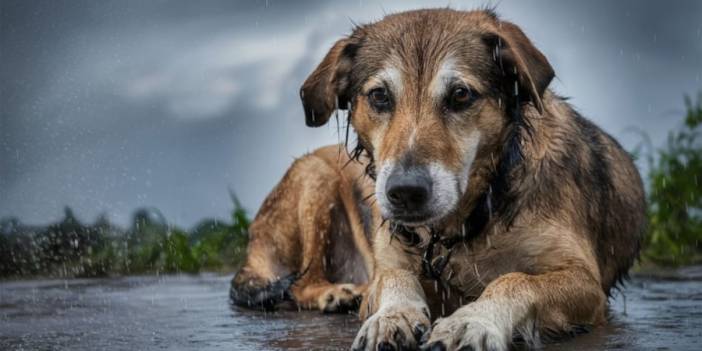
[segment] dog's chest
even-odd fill
[[[506,245],[503,240],[483,235],[467,240],[462,238],[448,237],[432,238],[432,234],[427,230],[418,229],[412,232],[406,231],[395,231],[395,236],[405,252],[414,257],[412,261],[420,275],[427,294],[444,301],[459,299],[461,305],[477,298],[491,281],[503,274],[517,270],[517,264],[518,260],[510,245]]]

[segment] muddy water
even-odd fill
[[[124,278],[74,280],[41,280],[0,282],[0,350],[198,350],[347,349],[359,325],[354,315],[324,315],[314,312],[283,311],[267,313],[229,308],[227,298],[229,277],[206,274],[197,276],[128,277]],[[609,325],[576,338],[548,345],[546,350],[702,350],[702,268],[690,268],[667,278],[636,276],[612,302]]]

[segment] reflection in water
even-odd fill
[[[93,350],[100,349],[258,350],[279,349],[303,350],[314,349],[347,349],[360,325],[354,315],[324,315],[317,312],[302,312],[287,310],[269,313],[231,308],[228,304],[229,277],[207,274],[196,276],[130,277],[126,278],[3,282],[0,286],[0,350],[45,349]],[[677,350],[696,349],[702,335],[702,269],[693,269],[674,279],[635,277],[612,302],[611,323],[588,334],[547,346],[546,350],[593,350],[612,349],[631,350],[664,349]]]

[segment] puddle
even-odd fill
[[[168,349],[191,350],[271,350],[278,349],[301,350],[344,350],[349,347],[360,324],[355,315],[324,315],[318,312],[289,310],[267,313],[231,308],[228,303],[229,276],[205,274],[196,276],[154,276],[99,279],[8,281],[0,283],[0,350],[93,350],[100,349],[121,350]],[[697,268],[681,275],[665,277],[635,276],[611,302],[610,324],[584,335],[546,346],[546,350],[697,350],[702,339],[702,269]]]

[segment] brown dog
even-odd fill
[[[372,180],[365,176],[365,166],[359,162],[352,162],[341,145],[322,148],[295,161],[284,177],[263,203],[249,230],[250,236],[245,263],[233,280],[230,296],[234,304],[250,307],[271,308],[280,301],[291,298],[302,308],[319,309],[325,312],[335,312],[357,307],[366,284],[373,271],[372,254],[366,234],[371,231],[363,226],[373,222],[367,195],[373,194]]]
[[[429,349],[506,350],[516,332],[531,346],[538,346],[541,336],[558,335],[605,323],[606,301],[611,289],[626,273],[637,256],[645,221],[645,203],[640,177],[629,156],[616,141],[580,115],[547,88],[554,75],[550,64],[518,27],[485,10],[466,12],[445,9],[413,11],[388,16],[376,23],[357,27],[350,36],[338,41],[301,88],[308,126],[322,126],[336,107],[348,109],[351,122],[376,171],[375,194],[379,211],[388,220],[373,238],[375,269],[360,311],[365,320],[352,348],[389,350],[417,347],[422,341]],[[303,251],[303,259],[312,261],[308,254],[322,254],[319,250]],[[310,170],[309,176],[338,177],[333,175]],[[431,327],[429,320],[441,316]]]

